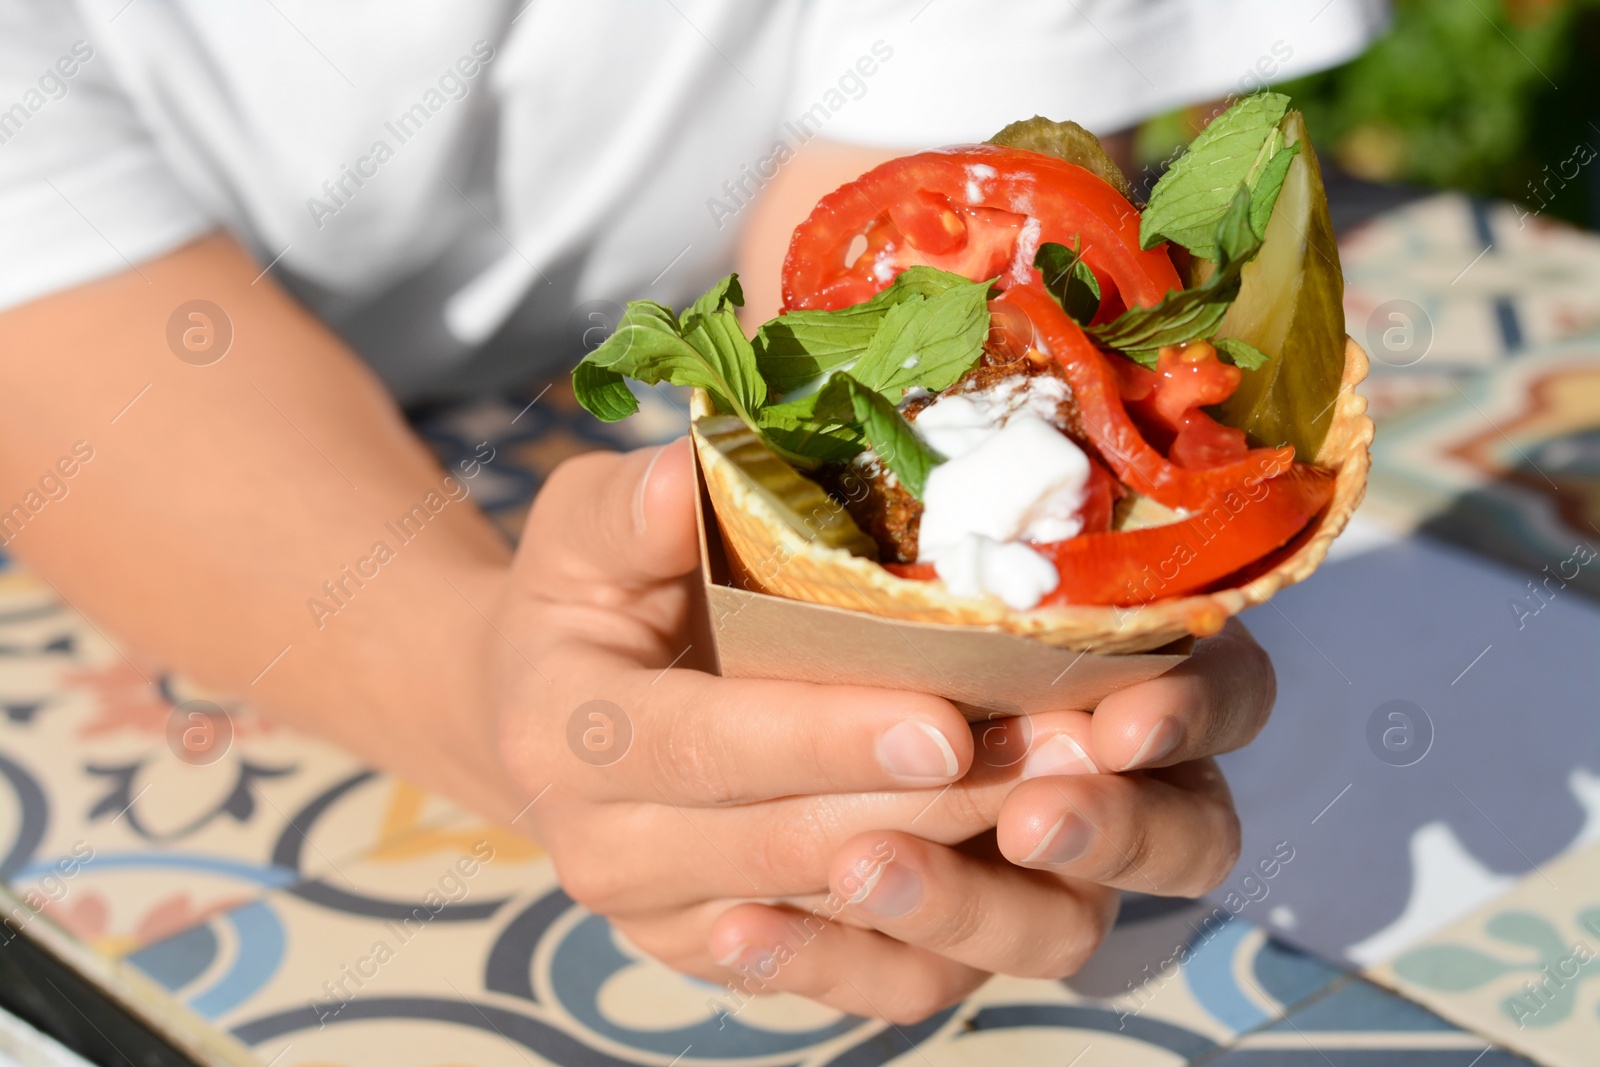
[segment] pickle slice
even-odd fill
[[[1040,116],[1011,122],[986,143],[1045,154],[1085,168],[1111,185],[1124,197],[1131,200],[1133,196],[1131,185],[1118,166],[1105,151],[1097,137],[1079,124],[1069,121],[1058,122]]]
[[[1215,410],[1222,422],[1245,431],[1254,446],[1294,445],[1298,459],[1309,462],[1315,458],[1331,423],[1345,363],[1345,327],[1342,300],[1343,282],[1320,170],[1300,112],[1290,110],[1280,124],[1287,144],[1300,144],[1268,224],[1262,248],[1254,260],[1243,268],[1240,293],[1220,325],[1216,336],[1246,341],[1273,358],[1261,368],[1246,372],[1237,391]]]
[[[845,551],[876,560],[879,548],[870,536],[860,529],[844,506],[773,453],[753,430],[737,416],[708,416],[694,421],[694,430],[733,465],[781,519],[805,540]]]

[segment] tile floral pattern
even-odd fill
[[[916,1026],[898,1027],[846,1016],[793,997],[754,997],[676,975],[638,954],[603,921],[573,904],[557,886],[547,859],[525,847],[518,852],[482,827],[460,827],[457,839],[343,867],[360,892],[335,895],[293,886],[139,951],[130,960],[267,1059],[286,1065],[359,1062],[349,1050],[381,1039],[390,1063],[432,1063],[447,1055],[471,1063],[647,1064],[668,1063],[865,1065],[889,1063],[915,1048],[934,1063],[1034,1062],[1133,1065],[1182,1064],[1224,1048],[1241,1033],[1273,1020],[1338,977],[1333,969],[1270,941],[1248,922],[1205,922],[1210,910],[1188,903],[1136,897],[1094,968],[1068,982],[995,979],[962,1005]],[[1191,948],[1186,965],[1160,967],[1180,946]]]
[[[1373,972],[1374,978],[1443,1014],[1554,1067],[1593,1065],[1600,1049],[1600,844],[1548,865],[1487,906]]]

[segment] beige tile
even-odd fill
[[[1423,1004],[1444,1017],[1550,1067],[1593,1067],[1600,1049],[1600,843],[1535,870],[1504,895],[1368,974],[1371,978]]]

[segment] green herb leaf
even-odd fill
[[[816,410],[819,418],[853,422],[860,426],[863,437],[874,452],[916,499],[921,501],[928,473],[945,459],[923,442],[893,404],[880,393],[844,372],[836,372],[820,394]]]
[[[1335,402],[1342,389],[1347,356],[1342,274],[1317,156],[1300,113],[1291,110],[1282,123],[1287,142],[1297,150],[1265,234],[1262,249],[1242,273],[1240,293],[1217,332],[1224,337],[1244,340],[1272,357],[1271,363],[1244,377],[1238,390],[1218,407],[1219,419],[1246,432],[1252,445],[1294,445],[1299,460],[1316,460],[1335,416]]]
[[[1281,149],[1273,154],[1262,169],[1259,176],[1252,186],[1252,198],[1250,214],[1251,226],[1257,236],[1264,238],[1267,226],[1293,159],[1301,147],[1297,143]]]
[[[803,469],[812,469],[822,464],[847,461],[866,447],[852,417],[829,420],[818,416],[818,406],[823,393],[817,392],[790,402],[766,406],[760,413],[758,428],[770,445],[792,463]]]
[[[1155,186],[1141,220],[1141,245],[1147,249],[1166,239],[1175,242],[1202,259],[1217,260],[1220,252],[1214,241],[1218,226],[1241,184],[1253,190],[1271,171],[1280,187],[1287,160],[1274,169],[1274,157],[1282,152],[1283,135],[1277,127],[1287,111],[1288,97],[1274,93],[1258,93],[1241,100],[1211,122]],[[1276,186],[1269,197],[1276,199]]]
[[[1218,268],[1196,287],[1170,292],[1152,308],[1131,307],[1113,322],[1088,329],[1089,334],[1106,347],[1115,349],[1145,366],[1155,366],[1159,347],[1212,337],[1239,291],[1241,271],[1261,247],[1261,239],[1250,226],[1250,191],[1242,182],[1215,230],[1213,241],[1219,256]]]
[[[694,321],[711,317],[729,304],[735,307],[743,307],[744,300],[742,289],[736,274],[729,274],[716,283],[679,316],[680,332],[687,334],[693,327]]]
[[[1212,342],[1220,354],[1236,365],[1246,370],[1256,370],[1265,365],[1271,357],[1247,342],[1234,338],[1216,338]]]
[[[1233,266],[1235,271],[1258,250],[1262,242],[1251,225],[1251,207],[1252,195],[1247,185],[1240,185],[1216,229],[1215,241],[1219,254],[1217,258],[1219,275],[1226,267]]]
[[[836,369],[851,369],[863,357],[891,309],[905,302],[936,298],[954,289],[969,289],[977,285],[960,275],[925,266],[912,266],[896,276],[892,284],[865,303],[834,311],[791,311],[765,324],[757,332],[754,345],[758,365],[771,391],[783,394],[817,384],[819,378]]]
[[[1071,317],[1081,325],[1087,325],[1098,310],[1102,295],[1098,281],[1082,258],[1077,241],[1071,248],[1054,242],[1045,242],[1038,248],[1033,265],[1041,271],[1047,290]]]
[[[573,370],[573,389],[579,404],[604,422],[615,422],[634,414],[639,408],[637,399],[628,388],[621,374],[584,360]]]
[[[898,403],[907,388],[915,386],[937,393],[955,382],[979,360],[989,330],[988,293],[991,282],[971,282],[964,281],[933,297],[912,296],[891,308],[867,348],[850,372],[858,382],[884,395],[892,403]]]
[[[753,426],[767,398],[767,389],[757,367],[753,349],[740,329],[734,309],[743,302],[736,276],[729,275],[677,319],[668,308],[651,301],[630,301],[616,330],[574,369],[574,390],[581,405],[601,419],[623,417],[617,413],[630,414],[617,391],[622,375],[653,385],[664,380],[675,385],[705,388],[720,411],[736,414]]]

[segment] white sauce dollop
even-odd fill
[[[965,167],[967,178],[965,190],[967,200],[969,204],[977,204],[983,201],[984,195],[982,188],[982,183],[997,177],[998,173],[995,168],[986,164],[970,164]]]
[[[1059,576],[1054,564],[1024,544],[1000,543],[978,534],[970,534],[953,548],[941,554],[935,564],[935,571],[950,591],[960,596],[979,597],[992,592],[1013,609],[1026,610],[1033,607],[1059,584]]]
[[[1090,469],[1084,452],[1050,421],[1066,391],[1066,385],[1054,377],[1010,378],[987,391],[943,396],[919,413],[913,426],[928,444],[948,459],[930,472],[924,491],[924,509],[919,530],[919,561],[931,562],[953,593],[972,596],[991,592],[1015,609],[1030,609],[1060,581],[1053,564],[1021,541],[1054,542],[1076,536],[1082,529],[1081,511]]]

